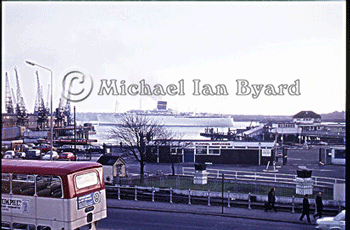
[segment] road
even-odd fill
[[[212,229],[221,230],[234,229],[257,230],[255,229],[264,230],[286,230],[284,229],[293,230],[315,229],[315,226],[301,223],[297,224],[274,221],[267,221],[250,219],[219,216],[203,215],[196,214],[176,213],[151,211],[129,210],[114,208],[109,208],[106,219],[100,221],[98,225],[98,230],[128,230],[141,229],[154,230],[158,229],[177,230],[192,230],[196,229],[201,230]]]

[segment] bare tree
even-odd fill
[[[175,133],[174,136],[178,136],[178,138],[172,139],[170,146],[174,149],[169,151],[173,151],[175,152],[170,152],[169,158],[168,159],[171,163],[172,176],[174,176],[176,175],[175,168],[175,164],[180,162],[182,161],[178,159],[179,150],[182,157],[183,154],[182,151],[186,148],[187,144],[183,143],[182,140],[183,134]],[[165,145],[168,143],[164,142],[164,146]]]
[[[135,160],[139,162],[140,166],[140,179],[143,183],[144,175],[144,167],[146,163],[146,147],[151,141],[156,142],[159,144],[164,143],[164,144],[172,138],[172,132],[165,129],[163,125],[146,115],[141,115],[130,113],[125,113],[118,117],[120,125],[116,127],[111,130],[111,137],[116,139],[119,142],[123,143],[123,148],[126,154],[132,156]]]

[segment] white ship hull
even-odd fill
[[[233,118],[229,117],[213,116],[187,116],[165,115],[159,115],[147,114],[143,116],[148,116],[157,121],[161,124],[165,126],[180,127],[233,127],[234,123]],[[98,118],[99,125],[119,125],[121,124],[118,118],[118,115],[106,114],[100,114]]]

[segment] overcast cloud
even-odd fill
[[[54,108],[56,108],[62,91],[62,80],[67,71],[76,68],[82,70],[93,78],[94,87],[89,97],[81,102],[73,103],[77,108],[77,112],[121,112],[133,109],[155,109],[157,100],[167,100],[169,108],[181,111],[187,111],[240,114],[292,115],[302,110],[312,110],[318,113],[324,113],[345,110],[346,20],[346,2],[334,2],[186,2],[182,3],[160,2],[156,3],[116,2],[63,3],[2,2],[2,102],[4,110],[5,88],[5,72],[8,72],[10,83],[16,94],[16,87],[14,67],[18,68],[22,94],[29,112],[33,112],[37,87],[35,71],[38,70],[46,102],[50,80],[50,75],[48,71],[25,64],[25,60],[30,60],[52,69],[54,74]],[[185,96],[127,96],[98,95],[101,79],[117,79],[118,84],[124,79],[126,85],[137,84],[143,79],[152,87],[157,84],[164,86],[184,79]],[[296,80],[300,80],[300,95],[266,96],[263,91],[255,100],[251,95],[237,96],[237,79],[245,79],[251,84],[271,84],[277,87],[281,84],[294,84]],[[214,87],[218,84],[226,85],[229,95],[213,96],[192,96],[194,88],[192,79],[200,79],[202,84],[210,84]]]

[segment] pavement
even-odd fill
[[[229,207],[225,206],[222,214],[222,207],[220,206],[195,205],[191,204],[182,204],[161,202],[141,201],[129,200],[107,199],[107,208],[112,208],[134,210],[140,210],[151,211],[164,212],[183,213],[204,215],[217,216],[222,216],[236,218],[241,218],[258,220],[271,221],[275,221],[289,223],[294,223],[299,224],[303,223],[308,225],[315,225],[315,221],[312,215],[313,213],[310,214],[311,223],[309,224],[305,216],[303,221],[299,220],[301,213],[296,213],[280,211],[276,212],[266,212],[260,209],[251,209],[245,208]]]

